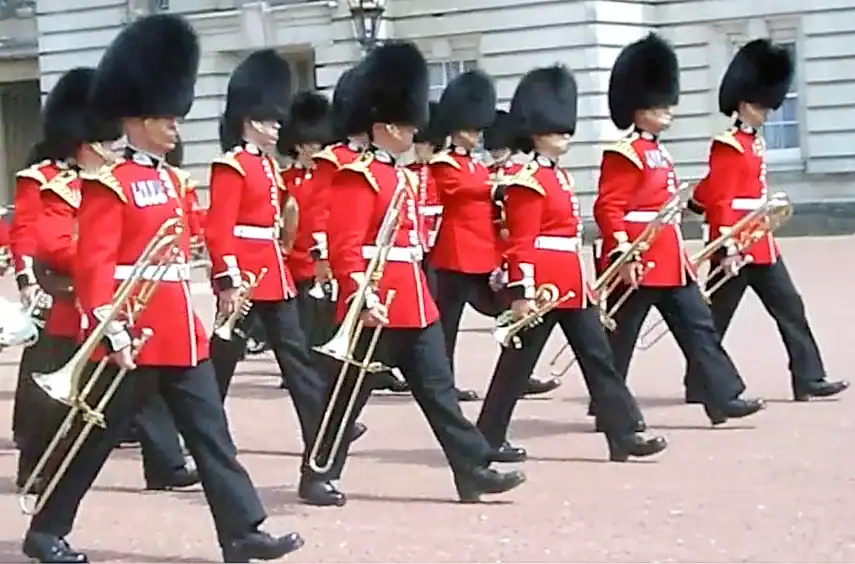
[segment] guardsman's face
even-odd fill
[[[740,104],[739,113],[742,121],[755,128],[763,126],[773,111],[769,108],[765,108],[757,104],[748,102],[744,102]]]
[[[176,117],[172,116],[154,117],[148,118],[143,121],[143,125],[146,133],[153,147],[157,148],[164,154],[175,148],[178,138],[178,122]]]
[[[311,143],[300,144],[296,146],[298,160],[305,165],[311,165],[313,156],[320,151],[322,147],[320,143],[314,142],[309,142]]]
[[[535,140],[537,145],[543,148],[543,152],[548,154],[547,156],[553,157],[565,154],[569,149],[571,137],[570,133],[553,133],[551,134],[537,136]]]
[[[464,149],[471,150],[480,144],[480,132],[476,130],[469,130],[465,131],[459,131],[456,135],[456,140]]]
[[[668,129],[673,121],[673,106],[660,107],[641,110],[636,114],[637,118],[636,123],[644,130],[654,134],[657,134]]]
[[[261,121],[253,120],[248,121],[248,130],[253,135],[247,135],[247,140],[259,146],[265,152],[271,152],[274,148],[279,138],[281,123],[277,120],[265,120]]]
[[[496,150],[491,150],[490,153],[491,157],[495,163],[502,163],[508,159],[511,155],[510,149],[498,149]]]
[[[385,128],[395,147],[388,148],[398,154],[404,153],[412,147],[414,137],[418,128],[412,125],[390,124],[386,124]]]

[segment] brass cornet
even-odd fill
[[[230,313],[226,314],[218,314],[214,324],[214,328],[213,332],[220,340],[230,341],[234,333],[237,331],[236,326],[250,311],[252,307],[251,296],[269,270],[265,267],[260,270],[257,276],[251,272],[245,271],[241,273],[242,281],[236,292],[235,299],[235,303]]]
[[[792,206],[788,197],[783,191],[774,194],[758,208],[753,210],[734,225],[729,233],[720,235],[705,246],[697,253],[690,257],[690,263],[696,272],[701,266],[725,246],[732,246],[735,250],[739,262],[727,269],[721,264],[710,270],[701,286],[704,299],[709,303],[713,294],[736,275],[746,265],[751,263],[752,257],[742,254],[748,249],[784,224],[792,216]],[[664,320],[660,319],[649,327],[640,335],[636,350],[649,350],[663,338],[668,331],[664,324]]]
[[[119,285],[106,316],[100,321],[67,364],[55,372],[44,374],[33,374],[33,381],[53,399],[67,405],[70,409],[23,486],[18,491],[20,508],[25,514],[34,515],[41,510],[54,491],[95,426],[106,427],[104,412],[128,371],[124,369],[118,371],[93,407],[90,397],[99,381],[103,385],[103,376],[109,359],[106,355],[88,375],[87,366],[92,355],[101,344],[111,323],[126,315],[128,319],[134,319],[147,307],[161,280],[178,260],[177,243],[183,231],[179,218],[172,218],[164,222],[143,251],[133,268],[130,276]],[[36,482],[58,452],[79,417],[83,424],[79,432],[70,442],[63,456],[35,503],[30,504],[28,498]],[[134,353],[152,336],[152,331],[144,328]],[[146,272],[152,272],[153,276],[146,276]]]
[[[575,292],[569,291],[562,296],[559,290],[554,284],[544,284],[536,289],[534,298],[535,304],[535,310],[518,319],[511,310],[504,311],[497,319],[497,327],[493,333],[493,338],[505,347],[522,348],[522,343],[519,333],[542,322],[543,316],[567,301],[575,297]]]

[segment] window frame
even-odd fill
[[[790,101],[794,101],[795,107],[795,121],[785,120],[780,120],[772,122],[786,124],[794,123],[796,127],[796,147],[770,148],[767,143],[765,158],[767,164],[774,169],[781,170],[796,170],[804,167],[805,118],[802,100],[803,86],[801,81],[800,62],[802,44],[799,40],[797,27],[789,25],[778,27],[769,22],[770,39],[776,43],[792,46],[793,62],[795,70],[793,80],[787,93],[784,102],[778,112]],[[765,129],[763,133],[766,142]]]
[[[442,85],[431,82],[429,85],[429,99],[434,102],[438,101],[442,93],[449,83],[457,76],[465,72],[478,68],[478,60],[475,58],[455,58],[432,61],[428,63],[429,78],[432,70],[438,67],[441,69],[441,75],[443,79]],[[434,95],[437,91],[438,89],[438,94]]]

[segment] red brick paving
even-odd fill
[[[533,460],[524,465],[529,482],[490,505],[462,506],[452,503],[454,493],[450,475],[423,419],[408,398],[383,396],[373,399],[363,418],[371,430],[355,448],[342,485],[352,500],[344,509],[309,509],[294,502],[299,443],[293,407],[278,388],[273,360],[265,357],[244,362],[227,406],[242,459],[259,488],[271,517],[266,525],[270,531],[300,530],[308,546],[288,559],[297,562],[855,562],[855,506],[852,395],[837,401],[790,404],[785,358],[773,324],[752,296],[743,303],[726,343],[749,384],[750,392],[770,399],[770,408],[749,422],[709,431],[700,407],[679,404],[683,363],[670,338],[636,359],[630,379],[651,425],[667,435],[672,447],[655,461],[620,465],[604,464],[605,446],[584,415],[584,394],[578,375],[572,374],[550,399],[522,402],[513,429],[514,441],[528,448]],[[122,450],[113,457],[84,505],[72,541],[98,561],[156,562],[217,561],[219,553],[201,493],[141,493],[142,475],[136,451]],[[829,372],[835,377],[851,377],[853,311],[850,282],[855,279],[855,238],[786,240],[782,245],[795,278],[806,299],[815,332],[821,342]],[[0,562],[21,561],[18,546],[27,521],[19,514],[10,486],[16,458],[9,441],[8,416],[0,431]],[[487,332],[464,332],[459,364],[461,384],[483,390],[497,352]],[[17,350],[0,354],[0,401],[9,414]],[[487,322],[473,313],[465,322],[468,328],[487,328]],[[560,344],[556,336],[544,356],[544,363]],[[199,297],[199,304],[210,314],[210,297]],[[12,295],[10,280],[3,280],[4,295]],[[468,404],[465,411],[474,417],[479,405]]]

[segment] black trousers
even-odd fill
[[[645,319],[651,307],[656,307],[678,344],[686,359],[692,359],[696,368],[704,402],[711,407],[719,407],[736,398],[745,390],[745,386],[734,364],[722,346],[721,339],[714,326],[711,311],[703,299],[696,283],[692,282],[682,287],[652,287],[646,286],[636,289],[615,315],[616,329],[609,335],[617,370],[626,378],[639,334]],[[618,297],[624,289],[620,288],[613,294]]]
[[[95,428],[40,513],[32,518],[29,530],[62,537],[69,535],[82,499],[93,483],[114,447],[120,439],[137,411],[155,394],[161,395],[196,461],[205,496],[212,514],[220,544],[252,531],[265,519],[266,515],[250,477],[237,459],[237,451],[229,431],[224,410],[219,397],[217,385],[210,363],[206,361],[195,367],[142,367],[126,377],[106,409],[106,429]],[[106,384],[116,372],[116,367],[111,365],[100,381]]]
[[[304,444],[310,444],[319,421],[325,386],[324,380],[316,370],[301,328],[296,299],[276,301],[255,301],[246,319],[254,315],[262,323],[299,418]],[[211,357],[222,400],[224,401],[238,362],[246,346],[246,340],[237,330],[230,341],[225,341],[215,336],[211,338]]]
[[[32,471],[53,437],[67,412],[67,407],[49,397],[33,381],[32,374],[38,372],[51,372],[59,369],[70,360],[77,348],[76,339],[42,334],[38,342],[24,351],[15,403],[13,419],[22,419],[18,433],[20,452],[18,468],[19,478],[25,478]],[[162,399],[155,394],[135,418],[141,445],[145,481],[167,481],[175,471],[184,468],[186,462],[179,440],[177,428]]]
[[[496,294],[489,285],[490,273],[482,274],[471,274],[441,269],[436,269],[436,300],[445,341],[445,348],[453,373],[457,336],[464,307],[468,304],[483,315],[496,318],[504,309]]]
[[[314,280],[304,280],[296,283],[297,293],[296,301],[300,326],[310,347],[318,346],[326,342],[334,335],[335,327],[336,302],[326,299],[318,299],[308,294],[314,286]]]
[[[609,341],[595,308],[567,309],[554,310],[546,314],[541,323],[520,333],[522,348],[507,348],[503,349],[492,377],[477,423],[478,427],[493,447],[498,447],[505,441],[515,406],[527,387],[530,377],[554,326],[559,325],[579,361],[581,370],[592,401],[596,406],[600,426],[608,436],[623,436],[633,434],[634,423],[641,419],[641,412],[622,376],[615,368]]]
[[[827,376],[820,352],[806,316],[805,306],[782,259],[771,265],[748,264],[740,270],[739,274],[728,281],[711,296],[711,307],[714,324],[719,335],[723,338],[729,327],[736,310],[745,292],[749,287],[756,293],[764,307],[776,323],[788,354],[792,385],[795,389],[809,382],[824,380]],[[685,382],[688,389],[696,389],[699,385],[698,369],[694,359],[688,358]],[[710,285],[716,284],[716,280],[710,280]]]
[[[455,475],[466,476],[475,469],[487,466],[490,448],[483,436],[462,412],[454,385],[454,379],[444,350],[442,329],[437,322],[423,329],[384,328],[374,358],[390,366],[398,366],[415,399],[425,416]],[[345,375],[347,379],[337,402],[331,402],[332,387],[328,390],[326,409],[333,409],[333,421],[342,422],[345,399],[355,393],[357,397],[354,407],[346,421],[345,441],[335,454],[333,467],[327,474],[317,475],[304,467],[306,477],[325,480],[338,480],[345,465],[353,426],[370,396],[371,383],[366,381],[358,391],[347,385],[356,377],[356,369],[352,367]],[[356,349],[356,358],[362,358],[372,330],[366,330]],[[328,436],[317,438],[322,441],[320,450],[329,452]],[[308,459],[308,451],[303,458]]]

